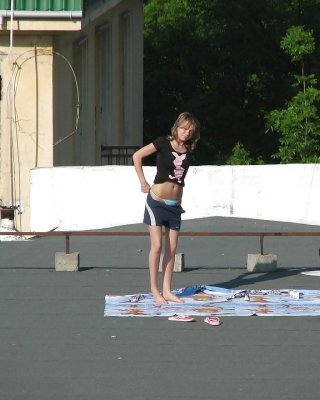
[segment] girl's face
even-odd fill
[[[178,125],[177,131],[177,135],[179,140],[185,142],[191,139],[193,135],[194,131],[194,127],[192,124],[192,123],[186,121],[179,126]]]

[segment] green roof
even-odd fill
[[[82,0],[14,0],[14,9],[17,11],[82,11]],[[11,0],[0,0],[0,10],[11,10]]]

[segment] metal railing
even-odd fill
[[[47,232],[0,232],[0,236],[8,235],[17,236],[31,236],[35,237],[48,236],[65,236],[65,253],[70,255],[70,237],[81,236],[149,236],[149,232],[140,232],[134,231],[130,232],[120,231],[51,231]],[[260,255],[264,254],[264,237],[277,236],[285,237],[302,236],[304,237],[309,236],[320,236],[320,232],[316,231],[312,232],[308,231],[294,232],[234,232],[218,232],[191,231],[187,232],[180,232],[179,235],[184,236],[201,237],[226,236],[259,237],[260,241]]]
[[[141,146],[107,146],[101,145],[101,165],[133,165],[132,156]]]

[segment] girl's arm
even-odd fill
[[[150,187],[147,181],[146,180],[143,170],[143,159],[148,156],[156,152],[156,150],[155,146],[151,143],[136,151],[133,155],[133,161],[136,173],[140,182],[141,187],[141,191],[145,193],[149,193]]]

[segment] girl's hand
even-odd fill
[[[141,191],[144,193],[149,193],[150,189],[150,187],[148,183],[144,183],[146,184],[141,185]]]

